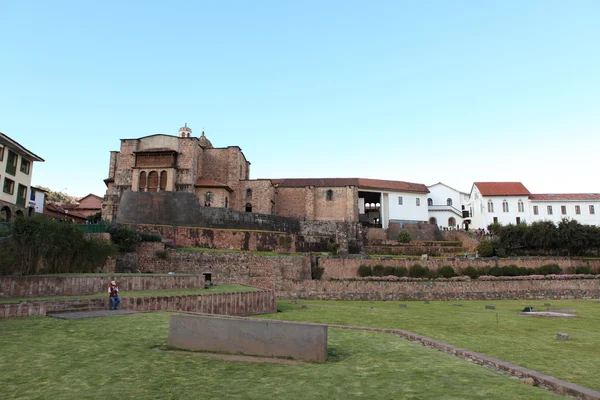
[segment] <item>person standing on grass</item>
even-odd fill
[[[108,290],[110,302],[110,309],[113,310],[117,310],[120,304],[120,299],[118,294],[119,290],[117,285],[115,281],[111,281],[110,286],[109,284]]]

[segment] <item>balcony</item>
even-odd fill
[[[452,206],[444,205],[429,205],[428,207],[428,211],[431,212],[439,212],[446,211],[451,212],[462,218],[464,218],[464,213],[467,213],[467,218],[468,216],[468,211],[461,211]]]

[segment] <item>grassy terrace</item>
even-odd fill
[[[329,361],[325,363],[311,363],[291,365],[228,361],[200,356],[192,353],[176,353],[164,351],[168,335],[169,313],[144,313],[73,321],[58,320],[46,317],[0,320],[0,375],[2,379],[2,398],[10,399],[103,399],[111,397],[143,399],[370,399],[555,399],[559,396],[465,361],[399,338],[390,334],[329,329]],[[323,315],[333,317],[329,308],[311,305],[301,313],[293,307],[284,307],[284,312],[276,314],[284,319]]]
[[[258,290],[255,288],[241,285],[226,284],[214,286],[208,289],[194,289],[172,290],[156,290],[134,291],[120,291],[120,298],[137,297],[162,296],[177,296],[195,294],[224,293],[225,292],[244,292]],[[103,298],[108,296],[106,292],[88,295],[62,296],[27,297],[13,298],[4,298],[0,299],[0,304],[12,303],[25,301],[27,302],[61,300],[84,299]]]
[[[529,301],[480,301],[432,302],[428,305],[421,302],[403,302],[408,308],[399,308],[398,302],[377,302],[373,303],[356,301],[300,301],[295,306],[284,300],[279,300],[278,305],[279,312],[267,318],[324,323],[404,329],[507,361],[600,391],[600,376],[596,368],[600,355],[600,304],[593,300]],[[527,305],[531,305],[544,310],[544,302],[552,303],[552,307],[575,308],[579,317],[570,319],[524,317],[517,314]],[[556,341],[556,332],[568,332],[572,338],[568,341]],[[495,305],[497,310],[486,310],[484,305]],[[307,304],[308,308],[302,309],[300,304]],[[463,304],[460,307],[452,304]]]

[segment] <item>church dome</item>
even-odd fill
[[[202,134],[200,138],[199,139],[199,145],[203,148],[205,148],[212,149],[213,147],[212,143],[206,137],[204,131],[202,131]]]

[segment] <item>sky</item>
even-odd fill
[[[251,165],[251,178],[363,177],[432,184],[441,182],[468,193],[474,181],[521,181],[533,193],[600,193],[597,175],[600,141],[600,2],[596,0],[462,1],[290,1],[159,1],[1,0],[0,5],[0,130],[46,160],[34,165],[33,183],[77,196],[105,193],[110,151],[119,150],[120,140],[160,133],[175,135],[186,122],[197,137],[203,129],[215,147],[240,146]]]

